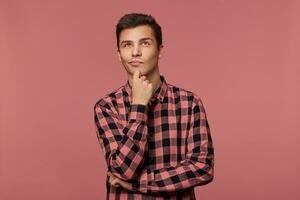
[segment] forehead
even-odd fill
[[[140,26],[135,27],[131,28],[128,28],[121,31],[120,36],[120,42],[124,41],[122,40],[137,41],[143,38],[150,37],[148,38],[153,38],[154,41],[155,39],[154,33],[151,27],[147,25],[142,25]]]

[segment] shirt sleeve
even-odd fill
[[[141,168],[143,163],[144,153],[147,148],[147,110],[146,105],[140,104],[132,104],[130,110],[127,126],[122,125],[120,117],[117,112],[110,107],[106,102],[105,104],[96,104],[94,107],[94,119],[96,127],[97,136],[101,148],[107,162],[108,170],[118,177],[124,180],[131,180],[139,173],[137,173]]]
[[[209,126],[203,104],[200,98],[196,98],[193,104],[189,133],[186,146],[187,150],[186,155],[186,159],[181,161],[178,165],[157,169],[144,169],[135,181],[132,183],[134,191],[144,193],[158,193],[167,192],[169,193],[176,192],[196,186],[206,184],[212,181],[214,172],[214,152],[212,140]]]

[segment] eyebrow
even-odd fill
[[[149,37],[144,37],[146,38],[142,38],[138,41],[142,41],[149,40],[153,41],[153,39]],[[130,40],[123,40],[120,44],[133,42]]]

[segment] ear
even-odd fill
[[[121,50],[117,49],[117,53],[119,61],[121,62],[121,58],[120,51]]]
[[[160,44],[159,57],[160,59],[163,55],[163,54],[164,50],[163,52],[164,48],[163,47],[165,46],[161,45]]]

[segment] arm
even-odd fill
[[[151,170],[153,169],[144,169],[141,173],[137,180],[133,182],[133,191],[136,191],[144,193],[150,193],[173,192],[186,189],[194,186],[207,184],[213,180],[214,158],[214,152],[212,140],[209,127],[207,120],[205,111],[202,102],[199,98],[195,98],[192,109],[191,121],[188,138],[187,139],[187,146],[186,159],[181,161],[177,166]]]
[[[138,173],[139,169],[143,163],[144,153],[147,147],[147,127],[146,123],[147,117],[146,106],[141,104],[132,104],[129,116],[128,122],[125,127],[122,125],[121,120],[117,112],[112,110],[109,104],[100,102],[103,104],[96,104],[94,108],[94,118],[99,142],[107,163],[108,169],[110,171],[116,176],[124,180],[132,180]]]

